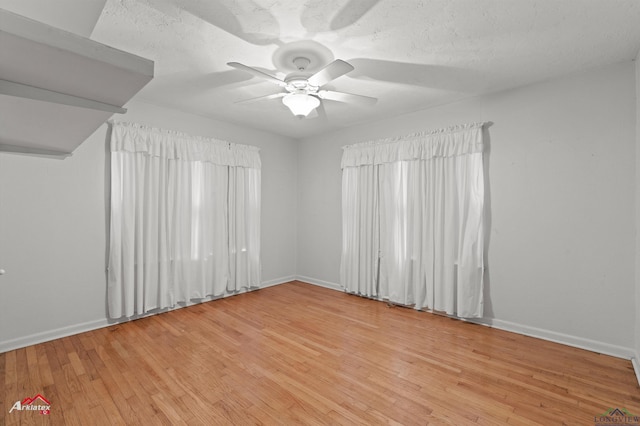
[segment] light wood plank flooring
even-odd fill
[[[293,282],[0,354],[0,424],[111,425],[211,425],[278,424],[313,425],[394,424],[411,425],[442,424],[459,425],[542,424],[594,425],[594,417],[615,406],[640,415],[640,393],[631,362],[410,309],[396,307],[299,282]],[[15,401],[40,394],[52,403],[48,417],[32,411],[8,412]]]

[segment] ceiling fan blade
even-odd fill
[[[318,98],[348,103],[364,105],[372,105],[376,103],[377,99],[372,97],[341,92],[331,91],[326,90],[322,90],[318,92]]]
[[[287,83],[269,74],[263,72],[259,70],[237,62],[228,62],[227,65],[232,67],[252,74],[255,76],[259,77],[277,85],[281,87],[285,87]]]
[[[236,101],[233,103],[251,103],[260,101],[276,99],[284,97],[284,96],[288,94],[285,92],[281,92],[283,93],[279,93],[263,96],[242,100]]]
[[[308,83],[313,86],[320,87],[329,82],[353,70],[354,68],[353,66],[343,60],[337,59],[329,64],[319,71],[313,75],[308,79]]]

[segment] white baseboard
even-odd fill
[[[326,281],[316,279],[304,276],[297,276],[296,279],[303,282],[339,291],[344,291],[343,287],[341,285],[334,283]]]
[[[529,326],[502,320],[494,319],[482,319],[468,321],[515,333],[570,346],[620,358],[632,360],[634,352],[631,348],[615,345],[594,340]]]
[[[570,346],[620,358],[632,360],[640,384],[640,358],[633,349],[626,347],[615,345],[557,332],[506,321],[495,319],[468,320],[468,321],[502,330],[524,335]],[[341,291],[345,291],[340,285],[304,276],[298,276],[297,279],[301,281],[331,289]]]
[[[270,287],[276,285],[282,284],[296,280],[298,278],[294,275],[290,275],[292,276],[283,277],[266,281],[263,281],[260,287],[261,288],[265,288]]]
[[[127,322],[160,313],[167,312],[168,310],[163,310],[160,312],[155,312],[124,319],[112,320],[106,318],[95,320],[36,333],[0,342],[0,353],[2,353],[53,340],[73,335]],[[259,288],[265,288],[281,284],[295,280],[296,276],[289,276],[262,282]],[[226,297],[239,293],[234,293],[218,297],[211,297],[203,299],[198,302],[191,302],[185,305],[177,305],[169,310],[174,310],[200,303],[208,302],[222,297]],[[245,290],[240,292],[252,291],[257,289]]]
[[[115,324],[110,322],[106,319],[100,319],[98,320],[90,321],[79,324],[63,327],[55,329],[32,334],[1,342],[0,343],[0,353],[2,353],[17,349],[77,334],[101,328]]]
[[[631,360],[637,378],[640,385],[640,354],[630,348],[606,343],[538,328],[496,319],[480,319],[469,321],[475,323],[511,332],[583,349],[616,357]],[[0,342],[0,353],[2,353],[40,343],[130,321],[134,318],[117,321],[113,321],[105,318],[32,334],[5,341]],[[304,276],[288,276],[266,281],[261,284],[260,288],[265,288],[296,280],[338,291],[345,291],[339,284]],[[177,306],[173,309],[178,309],[183,306]],[[211,301],[207,299],[201,302]]]

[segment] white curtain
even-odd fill
[[[343,173],[343,238],[341,278],[345,291],[424,309],[431,309],[462,317],[481,317],[483,313],[483,225],[484,191],[482,122],[429,132],[344,147],[342,163]]]
[[[235,292],[243,288],[258,287],[260,283],[260,159],[257,147],[241,145],[128,123],[111,123],[111,199],[110,244],[108,278],[108,307],[111,318],[129,317],[160,308],[173,307],[176,303]]]

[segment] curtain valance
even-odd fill
[[[482,129],[484,123],[472,123],[429,132],[416,133],[400,137],[384,139],[356,144],[343,147],[342,168],[366,165],[374,165],[398,161],[417,160],[425,160],[436,157],[450,157],[482,152],[483,148]]]
[[[119,151],[145,153],[150,156],[188,161],[202,161],[224,166],[240,167],[260,169],[261,165],[258,147],[244,145],[222,141],[217,139],[194,136],[178,132],[140,125],[135,123],[121,122],[111,122],[111,152]]]

